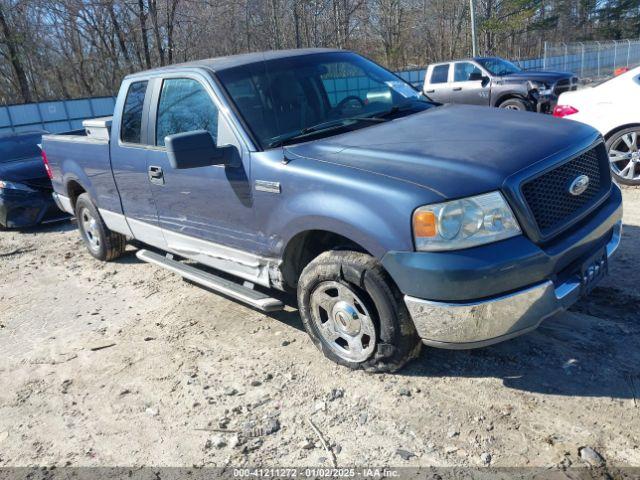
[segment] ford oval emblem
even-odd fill
[[[589,185],[590,180],[587,175],[580,175],[574,179],[569,186],[569,193],[574,196],[580,195],[586,191]]]

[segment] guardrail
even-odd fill
[[[97,97],[72,100],[64,100],[5,106],[0,107],[0,133],[14,133],[32,130],[46,130],[53,133],[59,133],[82,128],[82,120],[89,118],[112,115],[115,103],[115,97]]]

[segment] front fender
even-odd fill
[[[413,251],[413,240],[411,226],[412,213],[418,206],[428,204],[440,198],[431,190],[411,182],[402,181],[390,176],[377,174],[349,166],[288,153],[293,159],[286,162],[281,161],[282,151],[271,151],[252,155],[252,175],[255,180],[272,182],[278,185],[277,192],[254,191],[255,218],[258,233],[256,241],[261,254],[281,259],[290,240],[299,233],[317,230],[322,230],[340,235],[356,243],[379,259],[389,250]]]
[[[494,107],[500,106],[498,105],[508,98],[512,97],[516,97],[520,98],[524,100],[529,100],[529,91],[526,84],[505,84],[503,85],[498,85],[492,86],[492,95],[494,99],[493,104]]]
[[[322,230],[341,235],[356,243],[378,258],[382,258],[387,251],[396,249],[405,251],[414,249],[411,234],[411,208],[404,211],[398,207],[383,206],[374,204],[367,204],[345,195],[328,194],[322,191],[309,191],[283,203],[282,212],[273,212],[268,230],[279,233],[277,242],[272,245],[272,252],[280,258],[290,240],[301,232],[312,230]]]

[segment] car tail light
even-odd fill
[[[44,150],[41,150],[41,154],[44,166],[45,169],[49,179],[53,179],[53,175],[45,152]]]
[[[553,111],[553,116],[556,117],[560,118],[575,114],[579,112],[577,109],[571,106],[567,105],[556,105]]]

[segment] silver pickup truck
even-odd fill
[[[497,57],[478,57],[457,61],[434,64],[429,66],[425,78],[423,92],[428,98],[441,103],[456,103],[496,107],[513,110],[532,111],[543,113],[551,113],[559,95],[564,92],[577,89],[578,78],[569,73],[542,71],[524,71],[512,63]]]

